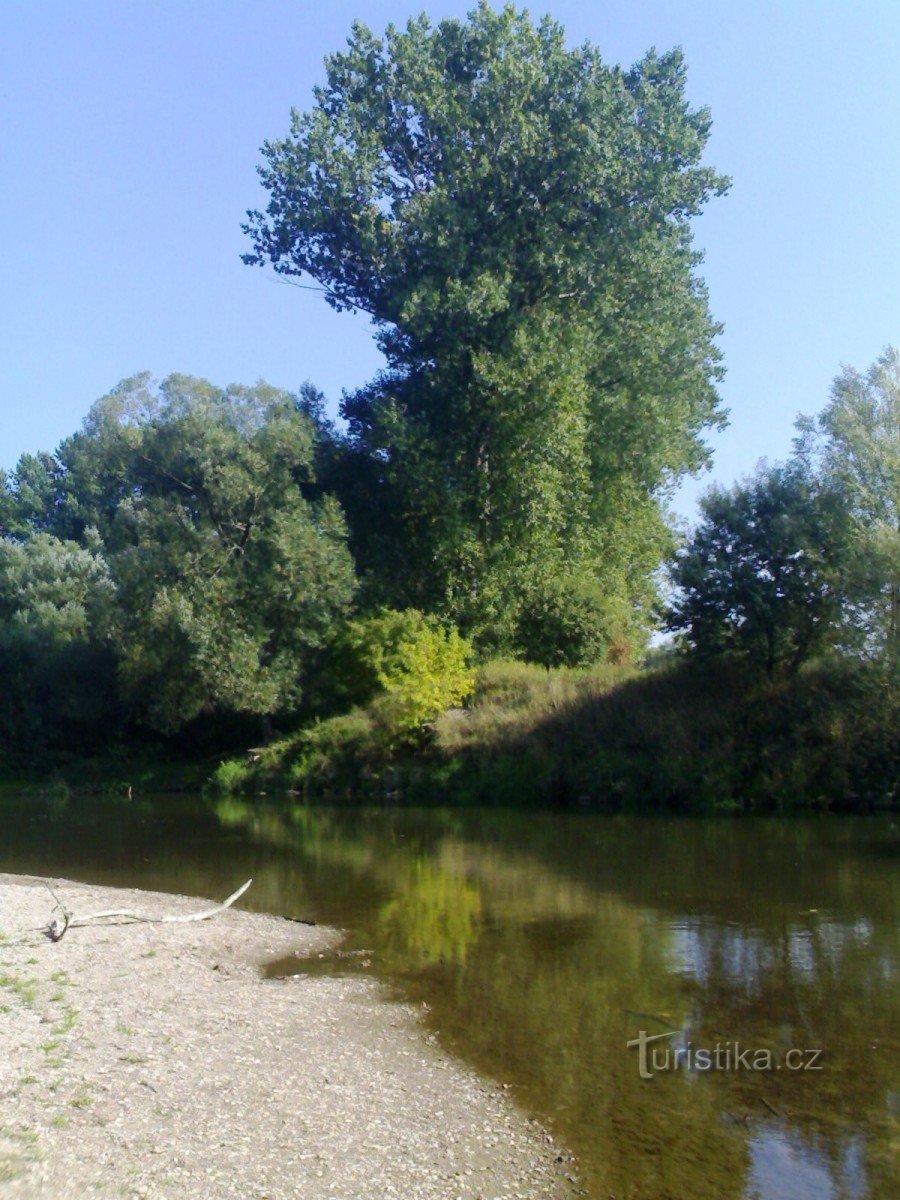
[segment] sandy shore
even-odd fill
[[[21,932],[48,922],[52,901],[43,880],[0,874],[0,1041],[0,1197],[81,1200],[90,1197],[139,1197],[157,1200],[326,1200],[547,1198],[564,1194],[563,1152],[497,1088],[443,1053],[409,1007],[387,1002],[377,984],[364,978],[301,977],[265,983],[258,970],[261,961],[293,953],[316,954],[335,945],[336,931],[297,925],[276,917],[230,910],[205,923],[74,928],[56,945],[37,932],[20,941]],[[51,881],[71,911],[81,915],[109,908],[130,908],[149,915],[199,911],[209,906],[196,899]]]

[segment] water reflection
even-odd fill
[[[73,802],[62,811],[7,806],[0,867],[223,896],[238,879],[254,874],[253,907],[337,923],[350,929],[347,948],[372,954],[341,959],[341,969],[365,962],[410,999],[427,1002],[429,1019],[450,1046],[512,1086],[521,1102],[550,1121],[577,1152],[588,1195],[604,1198],[778,1200],[894,1196],[892,1125],[897,1094],[896,919],[896,831],[888,820],[716,821],[536,816],[488,811],[354,811],[223,803],[210,811],[199,803],[121,804],[102,813]],[[820,1071],[668,1071],[642,1081],[635,1052],[625,1047],[640,1032],[680,1032],[673,1045],[710,1047],[720,1042],[769,1051],[777,1063],[789,1049],[822,1050]]]
[[[426,964],[432,961],[462,967],[465,963],[469,948],[476,941],[481,910],[481,890],[467,879],[424,859],[417,859],[396,883],[396,894],[379,908],[376,922],[380,949],[387,962],[404,965],[410,961]]]

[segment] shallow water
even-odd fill
[[[272,973],[358,971],[374,974],[416,1003],[448,1046],[508,1085],[518,1101],[548,1122],[576,1153],[580,1186],[594,1200],[880,1200],[900,1194],[894,1165],[899,1087],[897,891],[900,831],[890,818],[719,820],[561,816],[481,810],[357,810],[182,800],[87,802],[62,798],[0,802],[0,869],[221,897],[253,874],[249,907],[341,925],[349,934],[339,957],[268,965]]]

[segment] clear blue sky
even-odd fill
[[[22,450],[49,449],[78,427],[93,400],[135,371],[191,373],[219,383],[267,381],[291,389],[311,378],[336,406],[342,390],[370,378],[379,361],[365,320],[330,311],[321,299],[241,264],[243,211],[265,203],[255,173],[261,142],[287,133],[290,107],[307,108],[326,53],[341,47],[356,16],[379,31],[425,8],[433,18],[464,14],[472,4],[455,0],[291,0],[4,0],[0,5],[0,227],[3,241],[0,304],[0,466],[11,467]],[[841,362],[865,368],[887,343],[900,340],[900,0],[580,0],[549,0],[531,7],[561,19],[572,43],[592,40],[607,60],[630,64],[652,45],[685,49],[691,99],[710,106],[715,120],[708,161],[733,177],[733,189],[695,224],[714,315],[727,326],[721,344],[728,373],[721,392],[732,416],[729,430],[711,439],[716,459],[713,474],[683,490],[677,506],[685,514],[709,479],[728,481],[789,450],[795,414],[819,410]]]

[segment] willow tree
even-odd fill
[[[200,715],[240,714],[264,720],[295,709],[317,656],[351,605],[356,584],[343,514],[332,496],[309,502],[304,494],[312,482],[315,428],[301,400],[266,385],[219,389],[204,380],[173,374],[157,388],[146,374],[127,379],[93,405],[81,431],[64,440],[55,454],[24,458],[7,482],[2,518],[27,551],[0,539],[0,642],[6,623],[15,622],[17,639],[33,629],[47,642],[50,630],[75,629],[70,638],[113,650],[124,713],[164,733],[173,733]],[[84,616],[94,611],[76,587],[95,559],[102,565],[116,596],[103,606],[104,621]],[[103,596],[101,586],[81,591]]]
[[[422,16],[380,38],[357,22],[345,51],[326,59],[327,78],[308,113],[294,112],[289,136],[263,145],[262,181],[270,196],[266,213],[251,212],[245,230],[254,242],[244,261],[315,280],[334,309],[357,309],[372,317],[387,364],[380,377],[342,403],[348,426],[343,498],[353,520],[356,548],[378,598],[446,613],[483,644],[550,661],[585,659],[642,625],[654,593],[650,579],[668,542],[661,498],[681,475],[704,465],[703,429],[721,421],[715,387],[718,353],[688,222],[726,182],[700,163],[710,127],[708,111],[688,106],[682,54],[651,52],[628,72],[605,64],[593,46],[568,49],[559,24],[483,4],[464,21],[446,20],[434,27]]]

